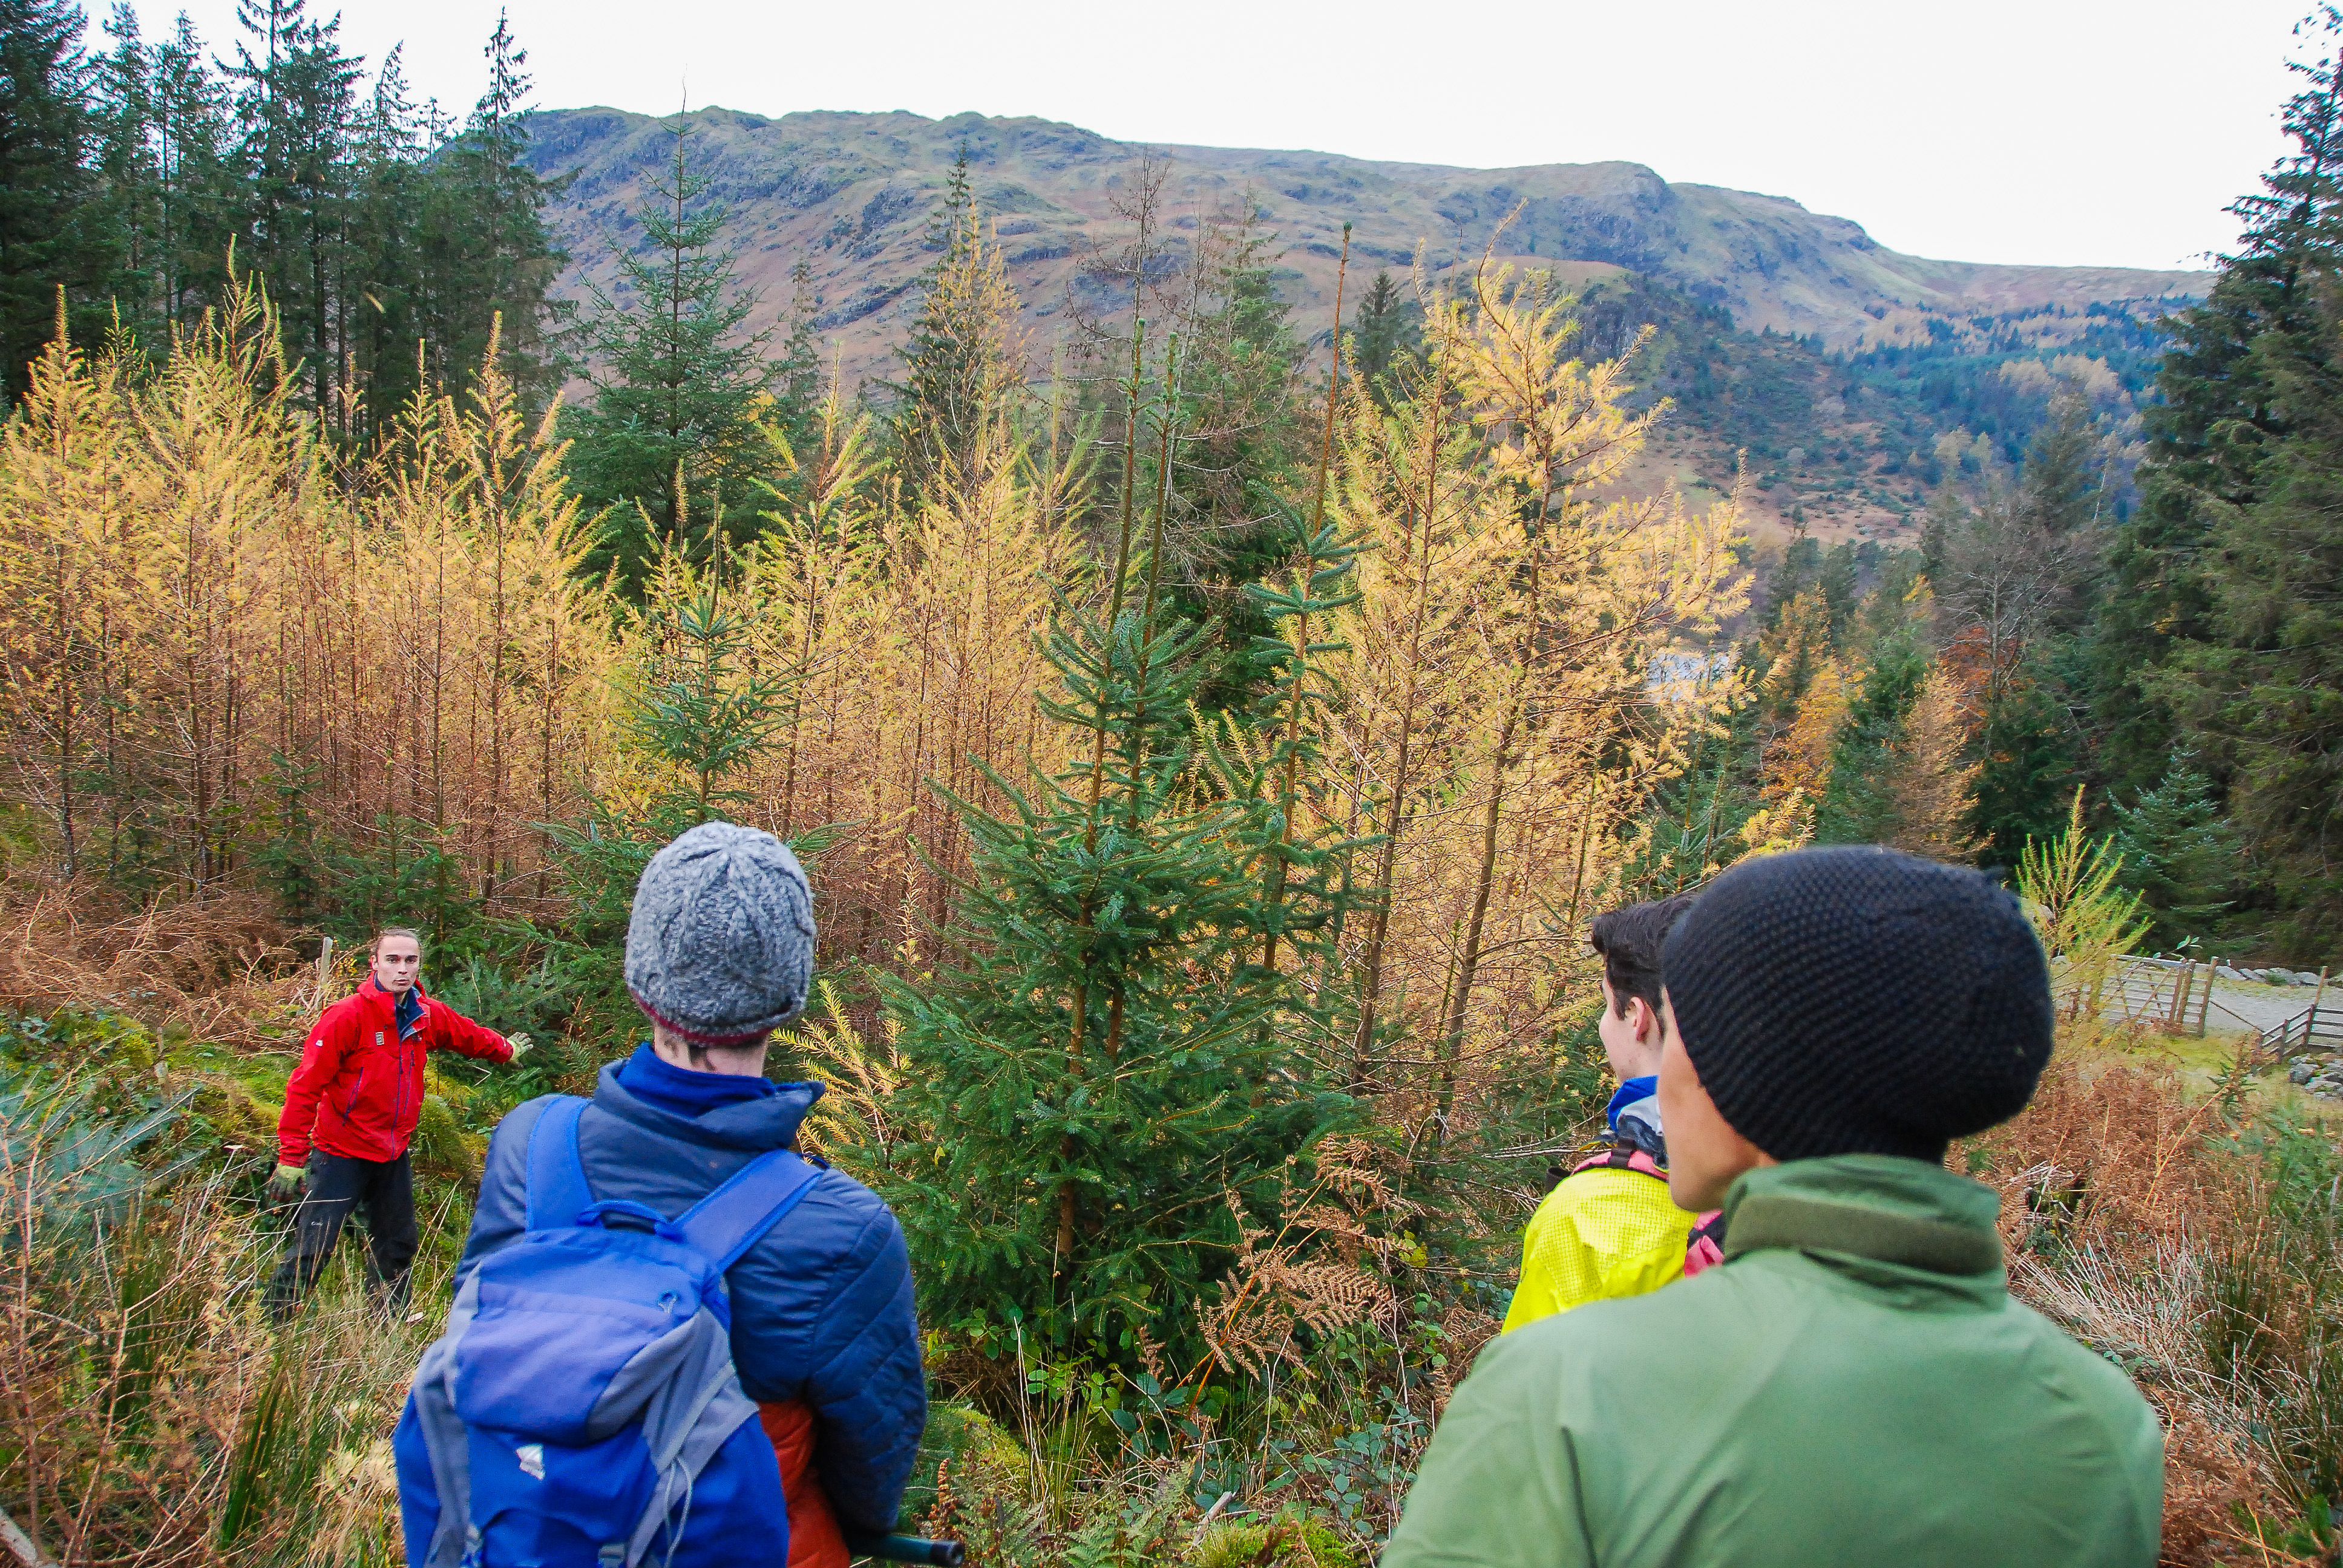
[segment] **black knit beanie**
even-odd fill
[[[1982,1131],[2025,1107],[2051,1053],[2054,1020],[2046,959],[2015,898],[1977,872],[1873,847],[1815,849],[1764,857],[1726,870],[1670,933],[1663,948],[1663,980],[1685,1050],[1718,1111],[1735,1130],[1777,1161],[1867,1151],[1941,1161],[1951,1139]]]

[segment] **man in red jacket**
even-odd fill
[[[272,1195],[287,1200],[307,1184],[289,1246],[266,1293],[269,1313],[280,1322],[296,1309],[321,1272],[353,1208],[364,1204],[371,1273],[394,1306],[404,1303],[409,1267],[417,1243],[408,1144],[421,1118],[427,1051],[443,1049],[501,1063],[513,1062],[529,1047],[528,1035],[501,1036],[426,995],[419,981],[420,938],[408,928],[385,928],[375,941],[371,977],[357,993],[327,1010],[308,1037],[301,1064],[288,1082],[279,1129],[280,1156],[269,1187]]]

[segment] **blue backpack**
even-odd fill
[[[673,1222],[639,1202],[593,1201],[578,1146],[584,1101],[566,1096],[548,1102],[528,1136],[526,1235],[482,1260],[458,1292],[444,1334],[424,1352],[394,1442],[408,1563],[418,1568],[721,1568],[787,1561],[787,1514],[776,1453],[739,1382],[731,1355],[725,1271],[803,1198],[820,1172],[788,1150],[763,1153]]]

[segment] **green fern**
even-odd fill
[[[15,1181],[25,1182],[42,1229],[75,1231],[125,1212],[138,1195],[185,1169],[193,1154],[158,1171],[142,1165],[132,1156],[180,1117],[193,1092],[160,1103],[149,1097],[134,1103],[126,1114],[109,1115],[99,1105],[100,1086],[77,1074],[56,1074],[39,1065],[13,1062],[0,1057],[0,1159]]]

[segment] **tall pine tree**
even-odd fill
[[[1380,404],[1390,397],[1390,381],[1393,368],[1422,347],[1422,307],[1404,294],[1387,271],[1379,271],[1354,313],[1353,330],[1356,369]]]
[[[594,565],[618,568],[622,581],[637,588],[659,549],[711,522],[719,505],[730,519],[748,519],[755,481],[772,467],[771,447],[760,426],[771,415],[777,367],[765,355],[772,333],[743,330],[759,297],[735,279],[736,252],[723,246],[728,210],[707,196],[712,181],[690,167],[686,126],[677,125],[669,169],[638,211],[644,236],[639,247],[617,247],[621,283],[616,292],[595,286],[570,338],[576,367],[596,388],[592,402],[567,415],[566,431],[576,442],[570,470],[588,503],[609,508],[606,537]]]
[[[2264,870],[2278,905],[2280,944],[2300,962],[2324,958],[2343,937],[2343,305],[2335,302],[2343,270],[2322,266],[2318,281],[2325,320],[2318,337],[2307,343],[2289,334],[2268,333],[2255,346],[2256,370],[2285,427],[2256,467],[2254,501],[2215,512],[2205,546],[2207,612],[2198,634],[2176,640],[2154,693],[2172,706],[2209,759],[2225,771],[2229,812]],[[2177,895],[2201,901],[2217,889]]]
[[[542,210],[561,182],[541,179],[527,163],[529,136],[525,116],[531,80],[526,71],[528,57],[502,13],[483,51],[490,74],[461,134],[438,152],[433,165],[445,213],[437,231],[443,256],[437,262],[443,291],[434,347],[444,377],[458,379],[481,362],[492,327],[498,330],[504,375],[525,387],[550,391],[556,375],[544,330],[550,322],[549,292],[565,256],[554,244]]]
[[[2313,61],[2292,63],[2303,85],[2284,106],[2281,123],[2295,149],[2263,177],[2263,188],[2230,208],[2246,226],[2238,251],[2225,258],[2205,301],[2168,318],[2169,340],[2157,377],[2158,398],[2143,410],[2151,442],[2140,473],[2141,504],[2112,540],[2103,606],[2092,629],[2090,698],[2100,771],[2119,789],[2145,789],[2162,776],[2178,722],[2157,674],[2177,642],[2213,634],[2214,589],[2203,564],[2207,537],[2219,516],[2254,504],[2264,489],[2264,457],[2292,427],[2292,414],[2271,379],[2275,366],[2314,364],[2328,352],[2319,320],[2319,280],[2335,273],[2338,236],[2333,214],[2343,156],[2343,18],[2330,6],[2323,13],[2321,51]]]
[[[340,50],[334,24],[311,21],[303,0],[244,0],[236,62],[217,70],[184,15],[167,39],[148,44],[127,5],[108,20],[106,52],[86,60],[71,45],[80,14],[73,6],[19,5],[0,43],[19,104],[0,121],[0,152],[22,164],[0,196],[1,300],[16,300],[11,340],[45,341],[63,286],[75,339],[89,345],[118,328],[153,352],[233,294],[229,267],[266,288],[304,397],[337,433],[370,444],[425,375],[460,387],[474,372],[500,318],[505,371],[530,402],[550,397],[554,377],[538,347],[558,258],[541,216],[548,186],[525,164],[523,54],[504,25],[489,41],[490,86],[461,136],[433,108],[411,103],[396,49],[367,85],[362,62]],[[26,326],[22,313],[38,294],[38,317]]]
[[[976,480],[988,454],[1003,454],[1009,444],[997,437],[1013,417],[1025,378],[1016,326],[1019,303],[1000,247],[986,237],[972,181],[969,148],[961,146],[950,174],[944,197],[930,226],[929,244],[941,252],[923,279],[921,309],[902,349],[906,378],[893,389],[898,398],[895,432],[906,492],[913,501],[940,501]]]
[[[77,291],[86,279],[88,257],[81,217],[91,179],[84,158],[90,130],[80,40],[85,19],[79,7],[64,0],[0,0],[0,394],[12,403],[28,386],[33,364],[55,334],[59,287]]]
[[[2113,848],[2122,858],[2122,881],[2140,895],[2154,921],[2150,940],[2160,951],[2194,944],[2207,951],[2232,904],[2237,865],[2236,831],[2223,816],[2209,777],[2199,768],[2193,752],[2177,753],[2165,777],[2128,805],[2113,805]]]
[[[1275,236],[1264,230],[1260,206],[1250,198],[1217,220],[1210,236],[1211,256],[1182,340],[1177,388],[1183,437],[1175,449],[1155,454],[1157,466],[1177,457],[1157,483],[1165,487],[1179,540],[1170,579],[1177,613],[1218,625],[1219,648],[1198,699],[1207,708],[1241,714],[1263,692],[1272,672],[1262,655],[1275,641],[1254,585],[1292,563],[1309,540],[1312,520],[1297,513],[1291,498],[1307,492],[1310,413],[1302,377],[1307,348],[1291,324],[1292,307],[1277,292]]]
[[[933,1322],[1004,1352],[1010,1322],[1035,1352],[1139,1365],[1166,1349],[1178,1373],[1200,1361],[1196,1308],[1235,1251],[1241,1224],[1272,1212],[1286,1162],[1344,1120],[1348,1101],[1312,1058],[1335,1033],[1319,996],[1301,982],[1338,906],[1331,849],[1289,829],[1281,773],[1209,754],[1192,727],[1206,633],[1172,620],[1163,588],[1161,489],[1126,486],[1108,602],[1095,613],[1067,613],[1045,644],[1061,686],[1041,706],[1076,737],[1070,768],[1019,785],[995,775],[1006,812],[955,800],[974,848],[950,940],[953,962],[930,980],[888,982],[885,998],[908,1062],[909,1124],[940,1130],[930,1141],[898,1151],[891,1172]],[[1279,623],[1338,600],[1346,556],[1329,539],[1288,596],[1264,603]],[[1290,669],[1290,700],[1308,705],[1320,686],[1306,669]],[[1304,633],[1285,644],[1293,660],[1315,661],[1323,648]],[[1144,396],[1137,346],[1126,397]]]
[[[351,297],[344,242],[353,217],[359,167],[355,146],[363,63],[342,52],[337,18],[320,23],[307,18],[305,0],[238,0],[238,21],[249,37],[239,42],[231,76],[237,85],[236,109],[246,131],[240,153],[250,201],[242,261],[265,277],[272,294],[287,358],[295,365],[310,403],[347,428],[351,412],[341,406],[346,316],[358,302]]]

